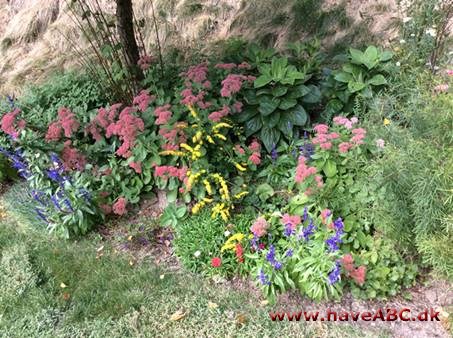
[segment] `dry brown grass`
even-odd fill
[[[62,34],[70,37],[80,47],[87,46],[68,14],[65,0],[9,0],[0,0],[0,90],[0,94],[18,93],[25,83],[30,82],[34,83],[46,77],[51,72],[57,69],[72,67],[77,63],[77,56],[71,51],[71,45]],[[291,15],[291,5],[295,2],[288,0],[154,0],[161,38],[164,49],[173,46],[184,47],[191,46],[200,47],[208,42],[226,38],[230,36],[241,36],[247,39],[261,39],[267,35],[272,37],[270,42],[277,46],[282,45],[289,39],[302,38],[305,32],[293,32],[289,25],[290,21],[277,25],[271,24],[276,15]],[[393,14],[389,12],[376,15],[376,0],[348,1],[347,11],[355,23],[364,20],[363,15],[373,18],[370,26],[372,32],[386,32],[385,24]],[[134,0],[136,18],[145,22],[142,32],[146,49],[153,48],[156,40],[152,19],[152,9],[150,0]],[[114,0],[101,0],[102,7],[109,13],[114,14]],[[328,40],[334,41],[344,35],[344,31],[337,30],[337,34],[331,36]],[[325,6],[332,6],[342,1],[325,0]],[[395,0],[382,0],[390,9]]]

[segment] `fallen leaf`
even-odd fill
[[[62,282],[60,285],[61,288],[65,288],[68,286],[66,284]]]
[[[241,313],[236,315],[236,324],[241,325],[243,325],[247,322],[247,318],[245,314]]]
[[[63,293],[63,299],[66,301],[68,301],[70,298],[71,297],[69,293]]]
[[[213,309],[214,309],[218,308],[218,304],[217,304],[213,302],[209,301],[208,304],[208,308]]]
[[[160,279],[163,280],[165,276],[163,273],[161,276],[160,274]]]
[[[128,241],[130,241],[134,238],[133,237],[131,234],[128,238]]]
[[[98,252],[101,252],[104,248],[104,246],[99,247],[96,251]]]
[[[261,306],[265,306],[269,304],[269,301],[268,300],[265,300],[261,301],[260,305],[261,303]]]
[[[130,266],[133,266],[135,264],[134,261],[130,260],[129,263]]]
[[[183,319],[187,314],[188,313],[183,311],[183,310],[179,310],[177,311],[170,316],[170,320],[173,321],[177,321]]]

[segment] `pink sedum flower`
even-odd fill
[[[251,231],[255,236],[260,237],[264,236],[267,232],[268,227],[269,229],[269,225],[267,222],[264,218],[265,217],[261,217],[257,218],[251,227]]]
[[[126,208],[127,204],[127,200],[123,197],[120,197],[113,205],[113,213],[117,215],[121,216],[127,213],[127,209]]]

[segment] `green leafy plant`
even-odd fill
[[[296,66],[288,63],[287,57],[273,57],[270,62],[264,62],[258,65],[259,74],[254,83],[254,89],[246,92],[244,96],[247,106],[243,113],[236,119],[244,124],[246,136],[258,135],[269,153],[279,142],[283,137],[289,140],[298,136],[300,127],[308,125],[310,118],[303,105],[319,103],[321,95],[317,86],[305,84],[311,76],[300,70]]]
[[[393,54],[389,51],[383,51],[374,46],[369,46],[364,52],[351,48],[347,57],[348,62],[345,63],[340,70],[333,71],[326,81],[326,92],[328,97],[328,101],[325,108],[327,116],[331,117],[341,111],[351,113],[357,100],[362,100],[364,107],[361,107],[365,110],[374,93],[380,90],[388,83],[386,78],[389,62],[392,58]]]

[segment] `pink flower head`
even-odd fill
[[[346,153],[348,152],[350,148],[352,148],[353,145],[350,143],[347,142],[343,142],[339,144],[339,152],[342,153]]]
[[[331,140],[339,138],[341,136],[338,134],[339,133],[333,132],[329,134],[328,133],[327,138]]]
[[[153,57],[148,55],[145,55],[141,57],[137,63],[140,68],[145,71],[149,69],[151,65],[154,61],[154,59]]]
[[[295,216],[291,216],[288,214],[284,214],[281,219],[281,223],[286,226],[289,226],[291,230],[295,230],[295,229],[301,222],[301,217],[296,215]]]
[[[366,130],[362,128],[357,128],[352,130],[352,134],[357,135],[363,134],[364,135],[366,134]]]
[[[249,159],[253,164],[258,165],[261,163],[261,157],[260,153],[256,152],[255,152],[253,153],[251,154],[253,155],[250,155]]]
[[[306,160],[304,156],[299,157],[297,168],[296,166],[295,181],[297,183],[301,183],[307,178],[312,175],[316,174],[317,171],[316,167],[309,167],[305,164]]]
[[[247,69],[247,70],[251,68],[251,65],[250,64],[246,62],[242,62],[242,63],[238,65],[238,69]]]
[[[358,118],[356,117],[352,117],[350,120],[350,121],[353,125],[357,123],[358,123]]]
[[[267,222],[264,218],[265,217],[261,217],[257,218],[251,227],[251,231],[255,236],[260,237],[264,236],[267,232],[268,227],[269,229],[269,225]]]
[[[150,102],[155,100],[155,96],[151,96],[147,90],[143,90],[139,93],[140,94],[133,99],[133,104],[136,105],[141,112],[145,112],[148,107],[150,103]]]
[[[221,96],[224,97],[230,97],[234,94],[240,91],[243,83],[243,81],[247,79],[244,75],[236,74],[229,74],[222,82]]]
[[[235,112],[239,113],[242,112],[243,107],[243,103],[238,101],[233,104],[233,109],[234,107]]]
[[[144,123],[142,119],[133,115],[135,109],[131,107],[127,107],[122,110],[119,116],[119,120],[115,123],[112,124],[107,128],[106,137],[110,137],[112,135],[117,135],[123,143],[116,152],[117,155],[127,158],[131,156],[132,154],[130,150],[135,144],[135,140],[139,132],[144,132]]]
[[[434,91],[437,93],[444,93],[448,92],[449,88],[449,85],[447,84],[442,84],[438,85],[434,87]]]
[[[167,124],[171,118],[172,116],[172,112],[168,109],[172,108],[170,104],[166,104],[166,105],[158,107],[155,108],[154,114],[157,118],[156,122],[155,120],[156,125],[158,125]]]
[[[320,145],[321,149],[327,150],[332,148],[332,143],[330,142],[324,142],[326,143],[321,143]]]
[[[234,149],[240,154],[242,155],[246,153],[245,152],[243,148],[238,144],[236,145],[235,145]]]
[[[223,115],[219,112],[217,111],[212,113],[208,116],[208,120],[209,119],[214,122],[220,122],[223,117]]]
[[[319,188],[323,187],[324,184],[321,176],[320,175],[316,175],[315,178],[316,183],[317,181],[317,187]]]
[[[329,127],[327,125],[323,124],[319,124],[314,127],[314,131],[318,133],[319,134],[326,134],[328,131]]]
[[[258,140],[254,139],[251,144],[250,144],[248,148],[253,152],[260,152],[261,150],[261,146]]]
[[[237,65],[234,63],[220,63],[215,65],[215,68],[219,69],[228,70],[232,70],[232,69],[236,68]]]
[[[385,141],[382,139],[377,139],[376,142],[376,146],[379,148],[384,148],[385,146]]]
[[[201,84],[207,79],[208,67],[206,63],[201,63],[201,64],[189,67],[189,68],[186,73],[182,73],[187,77],[188,80]]]
[[[73,170],[83,171],[85,168],[87,162],[85,156],[82,154],[76,149],[72,147],[71,146],[71,141],[67,141],[64,143],[64,147],[61,156],[64,168],[68,171]]]
[[[106,204],[102,204],[99,206],[101,210],[104,215],[108,215],[112,213],[112,207],[110,205]]]
[[[21,113],[20,109],[16,108],[14,110],[10,112],[5,114],[2,118],[0,123],[1,125],[1,130],[5,133],[15,138],[19,135],[19,131],[24,129],[26,125],[26,121],[22,119],[17,122],[16,121],[17,116]]]
[[[121,216],[127,213],[126,207],[127,203],[127,201],[124,197],[120,197],[115,203],[113,206],[113,213],[117,215]]]
[[[363,139],[365,138],[365,134],[358,134],[354,136],[353,136],[350,141],[351,142],[356,145],[364,144]]]
[[[62,128],[59,122],[54,122],[49,125],[45,138],[45,139],[47,142],[56,141],[60,140],[62,132]]]
[[[212,85],[210,81],[209,80],[205,80],[207,81],[203,82],[203,84],[202,84],[205,89],[211,89]]]
[[[453,69],[448,69],[447,71],[446,69],[446,74],[449,76],[453,76]]]
[[[74,114],[68,109],[64,107],[61,107],[58,112],[59,122],[60,123],[62,128],[63,128],[65,137],[70,138],[72,135],[72,133],[77,131],[80,126],[79,122],[76,119]]]
[[[314,138],[312,139],[312,143],[315,144],[321,144],[327,142],[328,142],[329,138],[328,139],[328,134],[319,134]]]
[[[321,216],[322,222],[323,224],[327,224],[327,220],[332,214],[332,213],[329,209],[325,209],[321,211]]]
[[[129,167],[133,169],[134,169],[137,174],[141,174],[142,172],[142,167],[141,162],[131,162],[130,164],[129,162]]]

